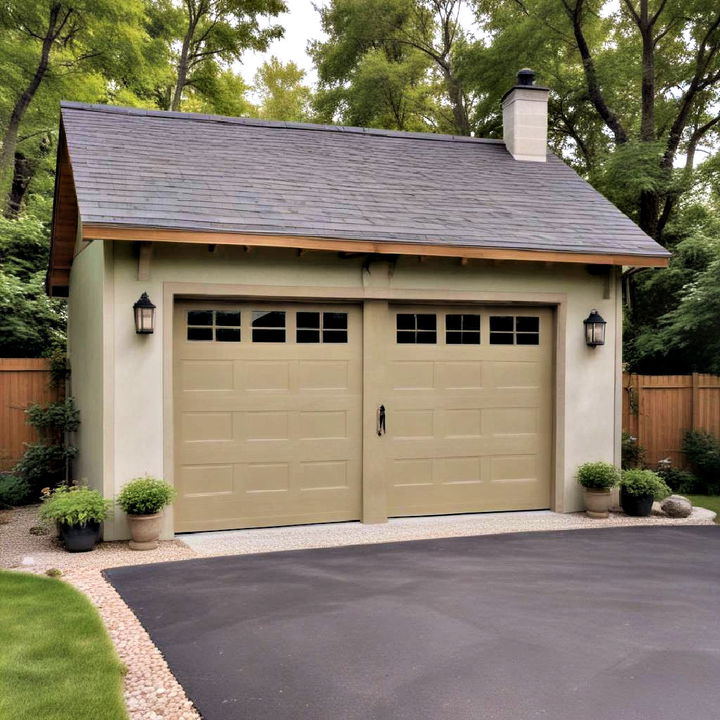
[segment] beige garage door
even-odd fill
[[[175,505],[175,530],[187,531],[350,520],[361,517],[361,473],[362,313],[354,306],[205,302],[177,302],[174,323],[175,441],[175,483],[179,493]]]
[[[387,343],[386,433],[384,441],[388,511],[391,516],[550,508],[551,462],[553,322],[550,309],[506,308],[391,306]]]

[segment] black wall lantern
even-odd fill
[[[599,314],[596,309],[593,309],[587,319],[584,320],[586,344],[591,347],[602,345],[605,343],[605,336],[606,322]]]
[[[152,334],[154,330],[155,311],[156,307],[150,300],[147,293],[143,292],[141,296],[133,306],[136,331],[139,334]]]

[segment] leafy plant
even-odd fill
[[[44,405],[32,404],[26,410],[27,421],[40,433],[41,442],[26,445],[25,453],[12,471],[27,482],[32,492],[38,493],[42,487],[58,485],[66,481],[68,462],[77,455],[77,447],[66,442],[66,434],[77,430],[80,423],[79,412],[75,405],[74,399],[70,397],[65,400]]]
[[[33,492],[39,492],[42,487],[60,485],[65,479],[67,462],[77,455],[77,448],[73,446],[51,445],[46,445],[42,443],[27,444],[25,453],[13,470],[15,474],[27,482]]]
[[[698,480],[695,492],[699,494],[715,495],[720,493],[720,440],[710,433],[703,431],[687,431],[683,439],[683,450],[690,465]]]
[[[29,485],[23,478],[10,474],[0,474],[0,508],[5,507],[14,507],[27,503],[31,495],[31,489]]]
[[[118,505],[127,513],[131,515],[142,515],[158,513],[162,508],[171,503],[176,494],[175,489],[162,479],[146,476],[133,479],[124,486],[117,498]]]
[[[627,432],[623,432],[621,442],[621,464],[623,469],[628,469],[642,466],[645,458],[645,451],[643,447],[638,444],[638,439]]]
[[[614,487],[620,481],[620,474],[617,468],[610,463],[600,461],[585,463],[578,468],[577,475],[577,480],[582,487],[593,490],[605,490]]]
[[[620,482],[623,490],[629,495],[637,497],[650,495],[656,500],[660,500],[671,494],[671,490],[658,474],[649,469],[629,469],[623,471]]]
[[[40,509],[40,518],[46,521],[54,521],[70,525],[81,525],[91,522],[102,522],[110,515],[112,504],[110,500],[104,498],[99,491],[83,486],[67,486],[63,485],[48,493]]]
[[[655,471],[673,492],[686,493],[692,494],[697,492],[699,484],[699,480],[692,472],[674,467],[668,464],[663,464]]]
[[[72,432],[77,430],[80,424],[79,411],[75,405],[74,398],[70,397],[64,400],[44,405],[32,404],[26,409],[27,421],[43,435],[53,435],[57,433]]]

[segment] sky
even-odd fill
[[[310,40],[322,39],[326,36],[322,32],[319,13],[314,9],[313,5],[324,5],[318,0],[286,0],[289,11],[277,17],[273,22],[279,24],[285,28],[284,38],[273,42],[266,53],[248,52],[243,55],[239,69],[243,77],[248,84],[252,84],[255,74],[262,63],[274,55],[285,63],[291,60],[307,72],[306,79],[309,84],[315,84],[317,78],[310,58],[306,51],[307,45]]]
[[[289,11],[272,20],[273,23],[279,24],[285,28],[285,33],[283,38],[272,43],[265,53],[246,52],[237,68],[247,83],[252,85],[255,74],[262,63],[274,55],[284,63],[293,61],[307,73],[306,82],[312,86],[317,82],[317,76],[310,57],[306,51],[309,40],[321,40],[326,37],[321,28],[320,16],[313,6],[324,6],[328,4],[327,0],[285,0]],[[466,29],[473,34],[474,19],[468,5],[464,3],[461,8],[460,21]]]

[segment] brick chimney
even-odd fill
[[[517,160],[522,161],[545,162],[547,151],[548,102],[549,89],[535,85],[535,72],[526,68],[519,71],[517,75],[517,84],[502,97],[503,119],[503,135],[507,150]]]

